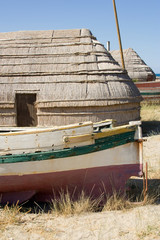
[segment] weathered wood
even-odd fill
[[[79,146],[89,145],[94,143],[94,139],[90,137],[89,138],[83,137],[83,142],[82,139],[75,141],[71,141],[66,143],[64,140],[68,136],[72,137],[81,135],[85,136],[86,134],[90,136],[93,132],[93,123],[91,122],[86,122],[86,123],[52,128],[42,129],[31,129],[33,130],[25,129],[23,131],[23,127],[21,130],[17,129],[13,129],[11,133],[11,129],[7,132],[3,132],[3,128],[2,131],[0,128],[0,140],[1,144],[0,149],[0,155],[12,153],[12,154],[29,153],[37,151],[46,151],[54,149],[58,149],[68,147],[74,147],[75,143],[78,143],[78,147]]]

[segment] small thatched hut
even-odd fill
[[[85,29],[78,29],[74,30],[27,31],[4,33],[0,33],[0,116],[0,126],[46,126],[61,125],[90,120],[95,122],[110,118],[116,119],[118,124],[125,123],[131,120],[136,120],[140,118],[140,105],[141,97],[137,88],[128,76],[106,50],[103,45],[99,43],[89,30]]]
[[[124,49],[123,51],[125,66],[126,69],[130,78],[134,81],[154,81],[156,77],[155,74],[152,69],[148,66],[146,64],[135,51],[131,48],[127,49]],[[118,50],[112,50],[114,51],[110,51],[110,52],[112,56],[120,65],[121,67],[121,58],[120,51]]]

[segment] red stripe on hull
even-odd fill
[[[152,82],[136,82],[135,85],[139,88],[145,88],[143,87],[148,88],[152,87],[150,88],[160,87],[160,81],[156,81]]]
[[[134,176],[138,176],[142,169],[142,166],[138,164],[132,164],[130,165],[121,165],[117,166],[101,167],[85,169],[75,170],[62,172],[58,172],[41,174],[28,175],[18,176],[6,176],[0,177],[0,187],[1,203],[9,202],[10,203],[23,202],[28,199],[33,198],[37,201],[47,201],[52,199],[59,194],[62,190],[65,191],[66,189],[71,193],[75,192],[76,196],[83,190],[86,194],[91,195],[94,197],[98,197],[102,192],[112,193],[113,189],[124,191],[125,184],[129,177]]]
[[[146,99],[150,100],[148,99],[152,100],[153,98],[153,100],[160,99],[160,96],[156,96],[144,95],[143,98]]]

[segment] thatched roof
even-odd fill
[[[89,30],[85,29],[76,29],[74,30],[59,30],[37,31],[25,31],[4,33],[0,33],[0,88],[5,94],[0,94],[0,104],[5,103],[3,107],[7,106],[8,102],[13,104],[15,100],[15,92],[32,92],[37,91],[37,97],[36,104],[38,111],[39,117],[46,112],[49,112],[51,108],[55,110],[59,107],[91,107],[98,106],[102,107],[120,104],[139,104],[141,97],[137,88],[126,73],[113,58],[100,42],[99,43]],[[136,107],[133,111],[138,111]],[[84,111],[80,109],[76,111]],[[57,114],[62,110],[58,110]],[[106,117],[104,113],[104,118]]]
[[[51,82],[58,83],[53,90],[55,99],[67,100],[72,99],[78,100],[91,99],[98,99],[120,101],[138,101],[136,98],[140,96],[138,91],[129,78],[102,45],[92,35],[90,31],[85,29],[78,29],[76,30],[34,31],[30,31],[7,33],[0,33],[0,56],[1,54],[0,64],[1,68],[0,73],[1,81],[2,83],[5,76],[5,82],[22,84],[27,82],[34,83],[47,83]],[[86,84],[81,88],[77,88],[77,83],[90,83],[86,89]],[[63,93],[65,88],[65,96],[61,94]],[[94,82],[96,84],[90,84]]]
[[[135,51],[131,48],[127,49],[124,49],[123,51],[124,57],[125,67],[131,79],[137,81],[151,81],[155,80],[156,77],[155,74],[152,69],[148,66],[146,64]],[[118,50],[112,50],[114,51],[110,51],[110,52],[113,57],[120,65],[121,67],[121,58],[120,51]]]

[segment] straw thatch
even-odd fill
[[[135,51],[131,48],[127,49],[124,49],[123,51],[125,66],[126,69],[130,78],[134,81],[154,81],[156,77],[155,74],[152,69],[148,66],[146,64]],[[113,57],[120,65],[121,67],[121,58],[120,51],[118,50],[112,50],[114,51],[110,51],[110,52]]]
[[[90,120],[95,122],[110,118],[116,119],[119,124],[127,122],[131,120],[136,120],[140,118],[139,112],[141,97],[139,91],[131,80],[118,64],[106,50],[103,45],[99,43],[89,30],[85,29],[78,29],[74,30],[26,31],[7,33],[0,33],[0,92],[0,125],[17,126],[16,94],[36,94],[36,100],[35,104],[37,111],[37,125],[42,126],[61,125]],[[29,125],[32,125],[31,121]]]

